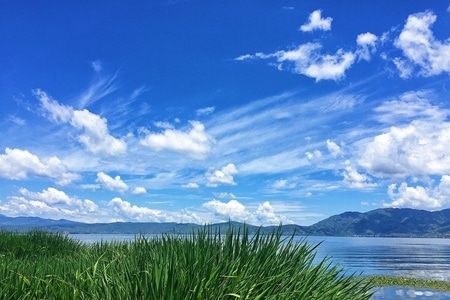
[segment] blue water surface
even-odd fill
[[[416,278],[450,281],[450,239],[428,238],[392,238],[370,237],[295,237],[299,242],[304,240],[313,245],[320,244],[316,249],[317,254],[315,259],[319,261],[326,257],[330,258],[333,263],[337,263],[349,274],[406,276]],[[372,300],[387,299],[424,299],[428,300],[443,299],[450,299],[450,293],[445,293],[428,289],[415,289],[408,287],[384,287],[375,289],[375,293]],[[136,235],[112,234],[99,235],[95,234],[80,234],[71,236],[85,242],[120,240],[133,240]]]

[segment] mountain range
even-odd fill
[[[374,236],[397,237],[450,237],[450,209],[438,211],[429,211],[405,208],[382,208],[363,213],[359,212],[347,212],[332,216],[310,226],[288,225],[282,225],[283,234],[292,234],[314,236]],[[62,219],[58,220],[45,219],[36,217],[8,217],[0,214],[0,230],[23,231],[38,228],[54,231],[59,231],[73,234],[82,233],[107,234],[128,234],[189,233],[200,229],[205,225],[186,223],[148,223],[130,222],[96,223],[92,224],[76,222]],[[213,230],[219,229],[224,233],[229,226],[242,227],[243,223],[230,221],[225,223],[211,224]],[[261,228],[263,232],[272,231],[279,226],[267,226]],[[247,224],[250,234],[261,227]]]

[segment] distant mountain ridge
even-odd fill
[[[347,212],[332,216],[310,226],[288,225],[282,225],[283,233],[288,234],[296,233],[298,235],[321,236],[376,236],[399,237],[450,237],[450,209],[432,212],[423,210],[404,208],[381,208],[364,213],[356,212]],[[149,223],[127,222],[103,223],[88,224],[61,219],[57,220],[44,219],[36,217],[8,217],[0,214],[0,230],[8,230],[21,231],[36,228],[72,233],[125,234],[136,234],[143,233],[147,234],[170,233],[189,233],[203,227],[203,225],[188,223]],[[224,233],[229,226],[242,227],[244,223],[234,222],[211,224],[212,230],[219,229]],[[267,226],[262,228],[263,231],[272,231],[279,226]],[[248,225],[250,232],[256,231],[260,226]]]

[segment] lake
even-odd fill
[[[420,238],[384,238],[362,237],[306,237],[307,241],[312,244],[321,243],[316,250],[316,260],[320,260],[327,256],[335,263],[346,269],[348,273],[362,273],[366,275],[398,275],[411,277],[450,281],[450,239]],[[429,300],[440,299],[450,299],[450,293],[442,293],[431,290],[424,290],[394,287],[379,288],[372,299],[425,299]],[[106,234],[102,235],[92,234],[75,234],[70,236],[85,242],[94,242],[102,240],[108,241],[113,240],[133,240],[135,235],[125,234]],[[295,237],[300,241],[303,237]]]

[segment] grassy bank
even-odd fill
[[[396,286],[403,287],[420,288],[431,289],[446,292],[450,292],[450,282],[444,281],[424,279],[403,277],[393,276],[380,276],[376,275],[378,276],[373,276],[367,277],[374,285],[379,287],[388,286]]]
[[[39,231],[34,231],[24,234],[0,231],[0,299],[7,299],[352,299],[370,299],[372,284],[367,278],[344,275],[339,267],[326,260],[313,264],[316,245],[293,241],[293,237],[285,239],[278,230],[267,236],[258,232],[254,235],[249,235],[247,230],[230,228],[225,234],[205,228],[188,236],[165,235],[155,238],[136,237],[134,241],[122,242],[100,242],[93,244],[84,244],[59,234]]]

